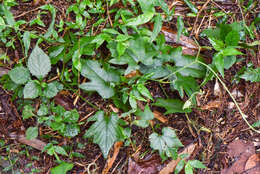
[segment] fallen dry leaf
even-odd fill
[[[237,174],[235,173],[242,174],[245,170],[246,162],[248,161],[249,157],[255,154],[255,149],[253,143],[243,142],[245,141],[240,140],[236,140],[234,141],[228,145],[228,148],[227,153],[228,153],[230,157],[232,157],[236,160],[232,166],[226,169],[221,170],[221,174]]]
[[[61,94],[59,94],[55,96],[54,99],[55,104],[60,105],[66,109],[67,110],[72,110],[74,107],[71,100],[66,96]]]
[[[129,158],[128,169],[128,174],[158,174],[159,171],[163,168],[163,164],[161,164],[161,160],[160,156],[156,155],[152,155],[154,156],[151,156],[146,159],[137,161],[137,162],[131,158]]]
[[[123,142],[119,141],[121,142],[116,142],[114,145],[114,150],[113,155],[110,159],[110,156],[107,161],[106,165],[102,172],[102,174],[107,174],[112,166],[117,157],[118,154],[121,146],[123,145]]]
[[[38,139],[34,139],[30,140],[26,139],[25,135],[17,135],[13,133],[9,134],[10,137],[17,140],[17,141],[21,143],[32,147],[38,150],[42,151],[46,145],[46,143]]]
[[[167,164],[167,166],[160,171],[159,174],[172,174],[170,173],[174,172],[175,169],[177,165],[181,159],[179,157],[177,160],[173,160]],[[187,146],[179,155],[184,154],[188,154],[188,156],[192,156],[191,155],[194,151],[196,147],[196,144],[191,144]],[[186,160],[187,160],[187,158],[183,159]]]
[[[205,105],[200,108],[203,110],[212,110],[214,108],[219,108],[221,106],[222,102],[218,100],[213,100],[215,101],[211,101]]]
[[[160,112],[156,110],[154,112],[153,110],[154,117],[158,120],[163,123],[167,123],[168,121],[168,119]]]
[[[126,78],[130,78],[141,75],[141,73],[137,70],[133,70],[135,71],[131,71],[129,74],[125,75]]]
[[[257,154],[255,154],[249,157],[246,163],[245,167],[245,171],[249,172],[248,173],[253,171],[250,170],[254,170],[254,174],[260,174],[260,153]]]

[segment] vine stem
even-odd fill
[[[204,63],[198,60],[196,60],[197,62],[198,63],[204,66],[212,72],[220,82],[229,95],[233,101],[238,110],[241,115],[243,119],[249,127],[251,129],[257,133],[259,133],[260,135],[260,131],[256,129],[250,124],[246,118],[246,116],[243,112],[235,99],[225,84],[220,78],[217,74],[211,67]]]

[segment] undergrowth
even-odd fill
[[[66,10],[66,16],[74,16],[73,20],[56,20],[57,9],[51,3],[39,7],[37,16],[30,21],[16,20],[11,11],[11,7],[18,5],[14,0],[2,1],[0,8],[0,45],[8,50],[21,49],[23,57],[14,62],[4,52],[0,58],[2,66],[8,64],[14,67],[0,79],[4,88],[13,92],[13,99],[24,100],[20,106],[23,120],[30,119],[35,119],[35,126],[28,128],[26,132],[27,139],[33,139],[38,137],[38,127],[42,125],[46,126],[57,132],[62,136],[70,138],[77,136],[80,132],[80,126],[86,123],[92,123],[85,133],[83,138],[92,139],[94,143],[98,144],[104,157],[108,157],[109,151],[116,141],[124,141],[126,146],[133,145],[131,138],[131,126],[135,125],[144,128],[151,126],[153,131],[149,138],[151,148],[158,151],[163,160],[169,158],[178,159],[178,149],[183,146],[173,129],[169,127],[158,128],[153,126],[152,121],[155,117],[152,111],[152,105],[166,109],[165,115],[176,113],[191,113],[196,107],[196,96],[207,82],[216,78],[222,83],[236,104],[240,113],[250,127],[259,133],[256,129],[260,122],[256,122],[252,127],[247,121],[245,116],[221,79],[225,77],[225,70],[229,69],[236,63],[243,60],[244,53],[240,49],[254,49],[260,42],[247,43],[245,38],[248,36],[254,39],[254,32],[259,26],[259,14],[255,19],[253,23],[248,27],[245,22],[236,22],[229,24],[225,20],[220,20],[216,27],[207,29],[201,33],[201,37],[207,38],[212,46],[201,46],[197,43],[199,49],[196,56],[182,54],[182,47],[173,47],[167,44],[165,36],[160,33],[163,24],[177,17],[177,43],[182,35],[186,35],[183,18],[174,14],[174,8],[170,9],[163,0],[144,1],[119,0],[102,1],[78,0]],[[76,109],[67,112],[62,106],[56,106],[52,100],[60,91],[70,91],[78,95],[91,107],[95,108],[96,113],[85,121],[79,122],[79,115]],[[54,155],[59,165],[50,171],[55,174],[65,173],[73,168],[73,164],[60,160],[59,155],[69,156],[65,149],[54,142],[50,142],[44,149],[49,155]],[[169,98],[166,92],[165,98],[155,98],[146,87],[153,81],[161,85],[168,84],[172,91],[178,91],[179,98]],[[97,93],[106,101],[112,102],[120,111],[116,113],[103,110],[83,97],[79,91],[89,94]],[[252,66],[242,68],[236,79],[243,79],[253,82],[260,82],[260,69]],[[194,168],[206,168],[203,164],[196,160],[186,162],[182,160],[176,168],[175,173],[179,173],[184,166],[186,174],[192,173]],[[215,50],[211,65],[206,63],[200,53],[201,49]],[[190,16],[196,16],[199,10],[189,1],[184,1],[191,10]],[[47,27],[41,18],[46,14],[51,16],[51,22]],[[35,99],[40,100],[40,106],[37,110],[31,103]],[[33,29],[37,26],[48,28],[44,33]],[[138,106],[140,102],[146,106],[142,109]],[[153,22],[153,30],[149,27]],[[90,27],[88,21],[92,22]],[[67,171],[62,171],[64,167]]]

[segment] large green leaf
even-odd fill
[[[25,84],[30,78],[30,74],[27,68],[20,66],[21,67],[17,67],[13,69],[8,73],[12,81],[16,83],[17,84]]]
[[[42,78],[46,76],[49,72],[51,69],[51,64],[49,56],[40,48],[37,46],[36,45],[32,52],[28,60],[28,67],[32,75],[36,76],[38,78]]]
[[[225,43],[229,46],[237,46],[240,39],[240,36],[238,31],[233,30],[229,32],[225,38]]]
[[[179,139],[178,138],[174,130],[168,127],[164,127],[162,130],[162,135],[160,135],[156,133],[151,134],[149,137],[150,142],[150,146],[155,150],[158,150],[161,156],[164,156],[165,152],[168,157],[171,157],[170,149],[172,148],[176,148],[181,147],[183,146]]]
[[[157,99],[156,103],[152,104],[155,106],[157,106],[165,108],[167,111],[166,110],[165,114],[178,113],[186,113],[191,112],[191,109],[187,109],[183,110],[183,108],[184,102],[178,99],[164,99],[161,98]]]
[[[114,89],[110,86],[110,82],[114,82],[115,83],[120,81],[120,78],[116,71],[110,67],[108,67],[105,69],[101,68],[101,66],[97,61],[89,60],[83,60],[82,63],[81,74],[85,77],[91,80],[90,82],[84,83],[79,86],[80,88],[85,90],[88,91],[96,91],[104,98],[109,98],[113,96],[114,94]]]
[[[172,84],[173,88],[177,90],[182,98],[184,97],[184,91],[190,97],[196,92],[199,90],[199,87],[196,81],[193,77],[187,76],[182,76],[181,74],[177,73],[175,77],[172,78]],[[193,102],[195,99],[196,98],[193,98]]]
[[[33,81],[29,81],[25,86],[23,90],[23,92],[24,98],[33,99],[38,97],[40,93],[40,89],[39,85],[38,85]]]
[[[85,138],[93,137],[94,141],[94,143],[97,143],[101,149],[102,152],[104,157],[107,158],[110,148],[112,147],[114,143],[118,138],[120,134],[120,128],[118,124],[119,118],[117,114],[113,113],[112,112],[111,116],[105,116],[103,111],[98,111],[95,115],[96,121],[86,132],[84,136]]]
[[[29,127],[26,131],[26,139],[30,140],[33,139],[37,138],[38,134],[38,127]]]

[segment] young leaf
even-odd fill
[[[178,99],[164,99],[161,98],[157,99],[156,103],[152,104],[155,106],[164,107],[167,111],[163,114],[179,113],[187,113],[191,112],[191,109],[187,109],[183,110],[183,108],[184,102]]]
[[[180,160],[175,169],[174,174],[179,174],[182,170],[184,168],[185,162],[184,160]]]
[[[164,155],[166,153],[167,156],[170,157],[171,157],[169,153],[169,149],[172,148],[181,147],[183,146],[179,139],[178,138],[174,130],[168,127],[164,127],[162,130],[162,135],[160,135],[156,133],[151,134],[149,137],[150,145],[154,150],[158,150],[160,155]]]
[[[235,55],[233,56],[238,55],[243,55],[243,53],[242,53],[236,49],[232,47],[228,47],[226,48],[221,52],[223,52],[223,56],[232,56]]]
[[[197,160],[191,160],[187,162],[194,168],[206,168],[206,166],[201,162]]]
[[[18,67],[17,67],[13,69],[10,71],[9,71],[8,75],[10,76],[11,80],[17,84],[25,84],[30,78],[30,74],[27,68],[26,68],[22,66]]]
[[[74,165],[70,163],[63,162],[61,163],[57,166],[51,169],[51,174],[65,174],[70,170],[72,169]]]
[[[119,118],[117,114],[113,113],[112,112],[111,116],[105,116],[103,111],[98,111],[95,115],[95,116],[97,119],[97,120],[86,132],[84,136],[85,138],[93,137],[94,141],[94,143],[97,143],[101,149],[102,152],[104,157],[107,158],[107,156],[111,147],[112,147],[114,143],[118,138],[120,130],[120,128],[118,124]]]
[[[185,174],[193,174],[193,168],[192,167],[188,162],[185,167]]]
[[[197,8],[189,1],[191,0],[184,0],[184,1],[192,11],[192,12],[197,14],[198,12]]]
[[[150,42],[153,42],[161,30],[162,26],[162,17],[159,13],[158,15],[156,15],[154,20],[155,20],[153,31],[152,35],[151,36]]]
[[[225,38],[225,43],[229,46],[237,46],[240,39],[240,36],[238,31],[233,30],[229,32]]]
[[[32,75],[36,76],[38,78],[42,78],[46,76],[49,72],[51,69],[51,64],[49,56],[40,48],[37,46],[36,45],[32,52],[28,60],[28,67]]]
[[[135,18],[132,18],[127,21],[126,26],[136,26],[144,24],[148,22],[153,18],[154,14],[154,12],[147,12],[143,14],[142,14]]]
[[[62,154],[60,155],[68,156],[67,152],[65,151],[63,147],[59,146],[53,146],[54,150],[57,154]]]
[[[210,37],[209,36],[209,40],[211,44],[214,48],[214,49],[218,51],[222,50],[225,46],[225,43],[224,45],[223,41]]]
[[[102,69],[100,64],[96,61],[88,60],[84,61],[82,61],[82,65],[81,74],[85,77],[89,78],[92,81],[90,82],[84,83],[79,86],[80,88],[85,90],[88,91],[96,91],[104,98],[109,98],[113,96],[114,94],[114,90],[111,86],[110,88],[109,82],[119,82],[120,79],[116,72],[111,68],[110,68],[107,70]]]
[[[144,84],[138,84],[137,87],[138,91],[144,96],[151,100],[153,100],[153,98],[150,92],[145,86]]]
[[[23,119],[27,119],[35,115],[33,112],[35,109],[30,105],[25,105],[23,111],[22,110],[22,115]]]
[[[28,56],[28,52],[30,45],[31,39],[30,41],[31,37],[30,39],[30,33],[31,32],[28,31],[24,32],[23,37],[23,41],[25,52],[25,56],[27,57]]]
[[[144,109],[144,112],[142,112],[139,108],[137,111],[135,114],[135,115],[140,117],[140,119],[139,120],[135,120],[134,123],[135,124],[138,126],[139,126],[144,128],[149,126],[149,121],[153,119],[154,118],[154,114],[153,113],[150,109],[148,105],[149,104],[147,104]]]
[[[49,83],[46,88],[45,90],[44,88],[43,94],[45,97],[50,98],[55,97],[59,91],[56,86],[54,82],[50,83]]]
[[[178,29],[177,36],[177,42],[179,42],[180,38],[181,35],[184,29],[184,25],[183,20],[181,16],[178,16],[177,21],[177,31]]]
[[[80,130],[79,126],[76,124],[69,124],[67,125],[66,125],[63,135],[67,137],[73,137],[79,134]]]
[[[38,134],[38,128],[36,127],[29,127],[26,131],[26,139],[30,140],[33,139],[37,138]]]
[[[215,65],[217,69],[220,73],[222,76],[223,78],[224,76],[224,58],[222,54],[222,52],[219,52],[215,54],[213,58],[213,62]]]
[[[245,73],[241,75],[240,78],[245,79],[247,81],[256,82],[260,82],[260,68],[252,69],[254,68],[247,68],[245,72],[243,72]]]
[[[40,93],[40,87],[33,81],[29,81],[25,86],[23,90],[23,92],[24,98],[33,99],[38,97]]]

